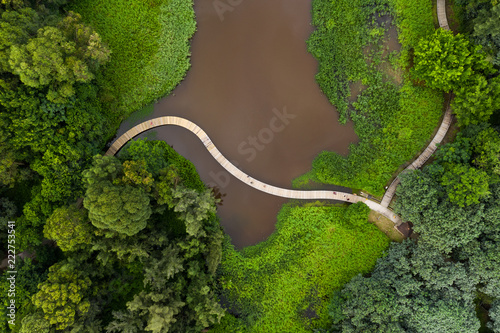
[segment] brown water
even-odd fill
[[[311,20],[311,1],[299,0],[225,0],[216,2],[199,0],[194,2],[199,28],[192,41],[192,66],[185,79],[172,94],[155,105],[154,112],[149,118],[170,115],[185,117],[202,127],[222,153],[252,177],[273,185],[290,188],[292,179],[310,170],[312,160],[322,149],[348,154],[348,144],[358,141],[351,124],[340,125],[337,120],[338,114],[321,91],[314,78],[318,62],[307,52],[305,42],[312,31]],[[236,246],[241,247],[254,244],[267,238],[274,230],[277,212],[286,199],[274,197],[251,188],[231,176],[213,159],[196,136],[184,129],[173,127],[158,128],[156,138],[165,140],[181,154],[193,162],[205,182],[219,187],[221,192],[226,194],[223,204],[219,209],[222,224]],[[213,5],[222,3],[233,9],[219,15]],[[123,122],[120,133],[131,127],[135,123]]]

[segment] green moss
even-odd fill
[[[235,251],[228,241],[225,246],[223,259],[220,268],[220,280],[225,297],[235,310],[239,312],[240,324],[236,325],[233,318],[231,327],[247,326],[249,332],[310,332],[316,328],[325,328],[328,323],[327,305],[332,293],[357,274],[369,272],[389,244],[389,239],[374,226],[367,222],[367,209],[356,209],[360,204],[344,207],[310,204],[300,207],[284,206],[278,216],[277,230],[265,242],[246,248],[242,252]],[[222,332],[224,327],[215,328],[212,332]]]

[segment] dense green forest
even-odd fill
[[[14,245],[17,255],[15,262],[15,296],[8,296],[13,289],[8,265],[0,281],[0,332],[44,333],[61,332],[202,332],[410,332],[425,333],[500,332],[500,8],[500,4],[490,0],[454,0],[447,8],[453,32],[435,28],[435,3],[429,0],[312,0],[312,14],[315,30],[307,42],[310,53],[319,60],[318,84],[339,113],[341,122],[353,121],[360,143],[351,146],[347,158],[331,152],[322,152],[313,163],[312,171],[296,180],[294,185],[306,187],[310,180],[354,187],[378,196],[396,172],[423,149],[436,128],[449,99],[455,116],[454,133],[423,169],[401,174],[393,209],[405,220],[412,223],[414,235],[403,242],[392,242],[367,219],[370,211],[366,205],[291,202],[283,206],[277,218],[276,230],[266,241],[237,251],[220,226],[217,211],[218,198],[202,182],[194,166],[165,142],[143,139],[129,142],[117,156],[102,156],[121,122],[131,113],[170,93],[189,69],[189,44],[196,27],[192,0],[111,1],[81,0],[3,0],[0,4],[0,256],[5,259]],[[15,299],[15,321],[9,307]]]
[[[3,259],[12,248],[26,258],[17,257],[14,266],[16,271],[15,296],[7,297],[11,289],[10,274],[4,270],[0,284],[2,306],[0,332],[75,332],[170,331],[197,332],[220,319],[224,312],[215,294],[215,272],[221,257],[223,234],[216,215],[216,199],[200,180],[193,165],[178,154],[164,142],[138,141],[123,149],[119,158],[100,156],[122,120],[130,113],[171,91],[180,81],[189,67],[189,40],[195,29],[193,5],[190,1],[168,1],[156,4],[106,8],[118,14],[113,22],[103,9],[95,10],[95,4],[60,0],[34,1],[13,0],[0,3],[0,219]],[[10,310],[6,308],[12,300],[16,301],[16,318],[8,324]],[[140,33],[136,39],[131,38],[132,29]],[[147,54],[158,62],[147,60]],[[106,14],[105,19],[93,15]]]

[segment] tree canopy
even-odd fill
[[[415,48],[414,66],[411,71],[417,79],[424,80],[427,86],[447,92],[453,91],[456,96],[452,103],[452,108],[458,118],[460,125],[478,124],[487,121],[494,112],[500,108],[500,77],[491,75],[497,73],[491,63],[487,61],[486,55],[482,50],[481,46],[473,44],[463,35],[459,34],[455,35],[450,30],[438,29],[434,34],[421,40]]]
[[[467,278],[467,270],[462,264],[446,261],[440,253],[428,248],[421,247],[410,241],[406,241],[401,244],[397,243],[392,245],[386,257],[379,259],[373,271],[368,278],[359,275],[346,284],[343,289],[334,295],[330,308],[330,314],[334,324],[334,330],[344,332],[449,332],[470,332],[477,331],[481,325],[475,314],[474,293],[474,282]]]
[[[49,239],[56,241],[57,245],[64,251],[73,251],[79,249],[81,249],[82,245],[87,245],[91,243],[93,234],[92,230],[88,224],[89,223],[86,212],[73,205],[73,206],[57,208],[48,219],[44,227],[44,236]]]
[[[39,285],[39,291],[33,296],[32,300],[34,305],[42,310],[45,318],[50,324],[55,325],[56,329],[64,329],[73,323],[76,315],[83,315],[88,311],[90,304],[86,296],[91,285],[89,277],[81,278],[74,267],[70,267],[62,263],[58,263],[50,268],[47,280]]]

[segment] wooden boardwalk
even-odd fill
[[[439,25],[442,28],[446,30],[450,30],[447,18],[446,9],[446,0],[437,0],[437,14]]]
[[[306,191],[285,189],[264,183],[248,175],[229,162],[215,146],[205,132],[198,126],[192,122],[183,118],[171,116],[165,116],[146,121],[132,128],[117,139],[107,151],[105,155],[115,155],[129,140],[143,132],[155,127],[167,125],[174,125],[186,128],[197,136],[202,142],[211,154],[218,162],[222,166],[235,177],[246,184],[260,191],[276,196],[294,199],[323,200],[335,200],[353,203],[359,202],[363,202],[373,210],[387,217],[397,225],[402,223],[401,219],[391,210],[388,207],[395,193],[397,185],[399,184],[399,177],[395,178],[384,195],[382,202],[380,204],[369,199],[348,193],[328,191]],[[437,145],[441,143],[450,126],[452,117],[450,105],[448,105],[441,124],[436,134],[431,142],[421,155],[412,162],[403,172],[416,169],[421,167],[437,149]],[[450,30],[448,23],[446,12],[446,0],[437,0],[437,12],[439,24],[442,29]]]
[[[268,184],[262,182],[246,174],[226,159],[213,143],[207,134],[198,126],[194,123],[186,119],[173,116],[165,116],[143,122],[129,130],[117,139],[108,150],[105,155],[115,155],[129,140],[143,132],[156,127],[168,125],[176,125],[187,129],[196,135],[202,142],[206,148],[219,164],[235,177],[246,184],[260,191],[276,196],[293,199],[316,200],[337,200],[351,203],[362,202],[366,204],[369,208],[387,217],[397,225],[402,223],[401,219],[388,208],[366,198],[349,193],[329,191],[313,191],[293,190],[281,188]]]
[[[450,126],[452,118],[452,112],[449,103],[438,131],[431,142],[421,155],[414,160],[407,168],[402,171],[403,172],[417,169],[423,166],[424,164],[436,150],[438,144],[442,142]],[[448,23],[446,12],[446,0],[437,0],[437,9],[438,19],[440,27],[446,30],[450,30]],[[388,207],[394,196],[397,186],[400,182],[399,178],[396,177],[385,193],[381,202],[381,206]]]
[[[452,113],[451,108],[448,104],[448,106],[440,126],[436,134],[429,145],[427,147],[410,165],[403,170],[400,174],[410,170],[414,170],[422,167],[432,154],[437,150],[438,144],[440,144],[444,138],[450,126],[452,118]],[[381,206],[388,207],[394,196],[397,186],[401,182],[397,176],[389,187],[385,193],[381,202]]]

